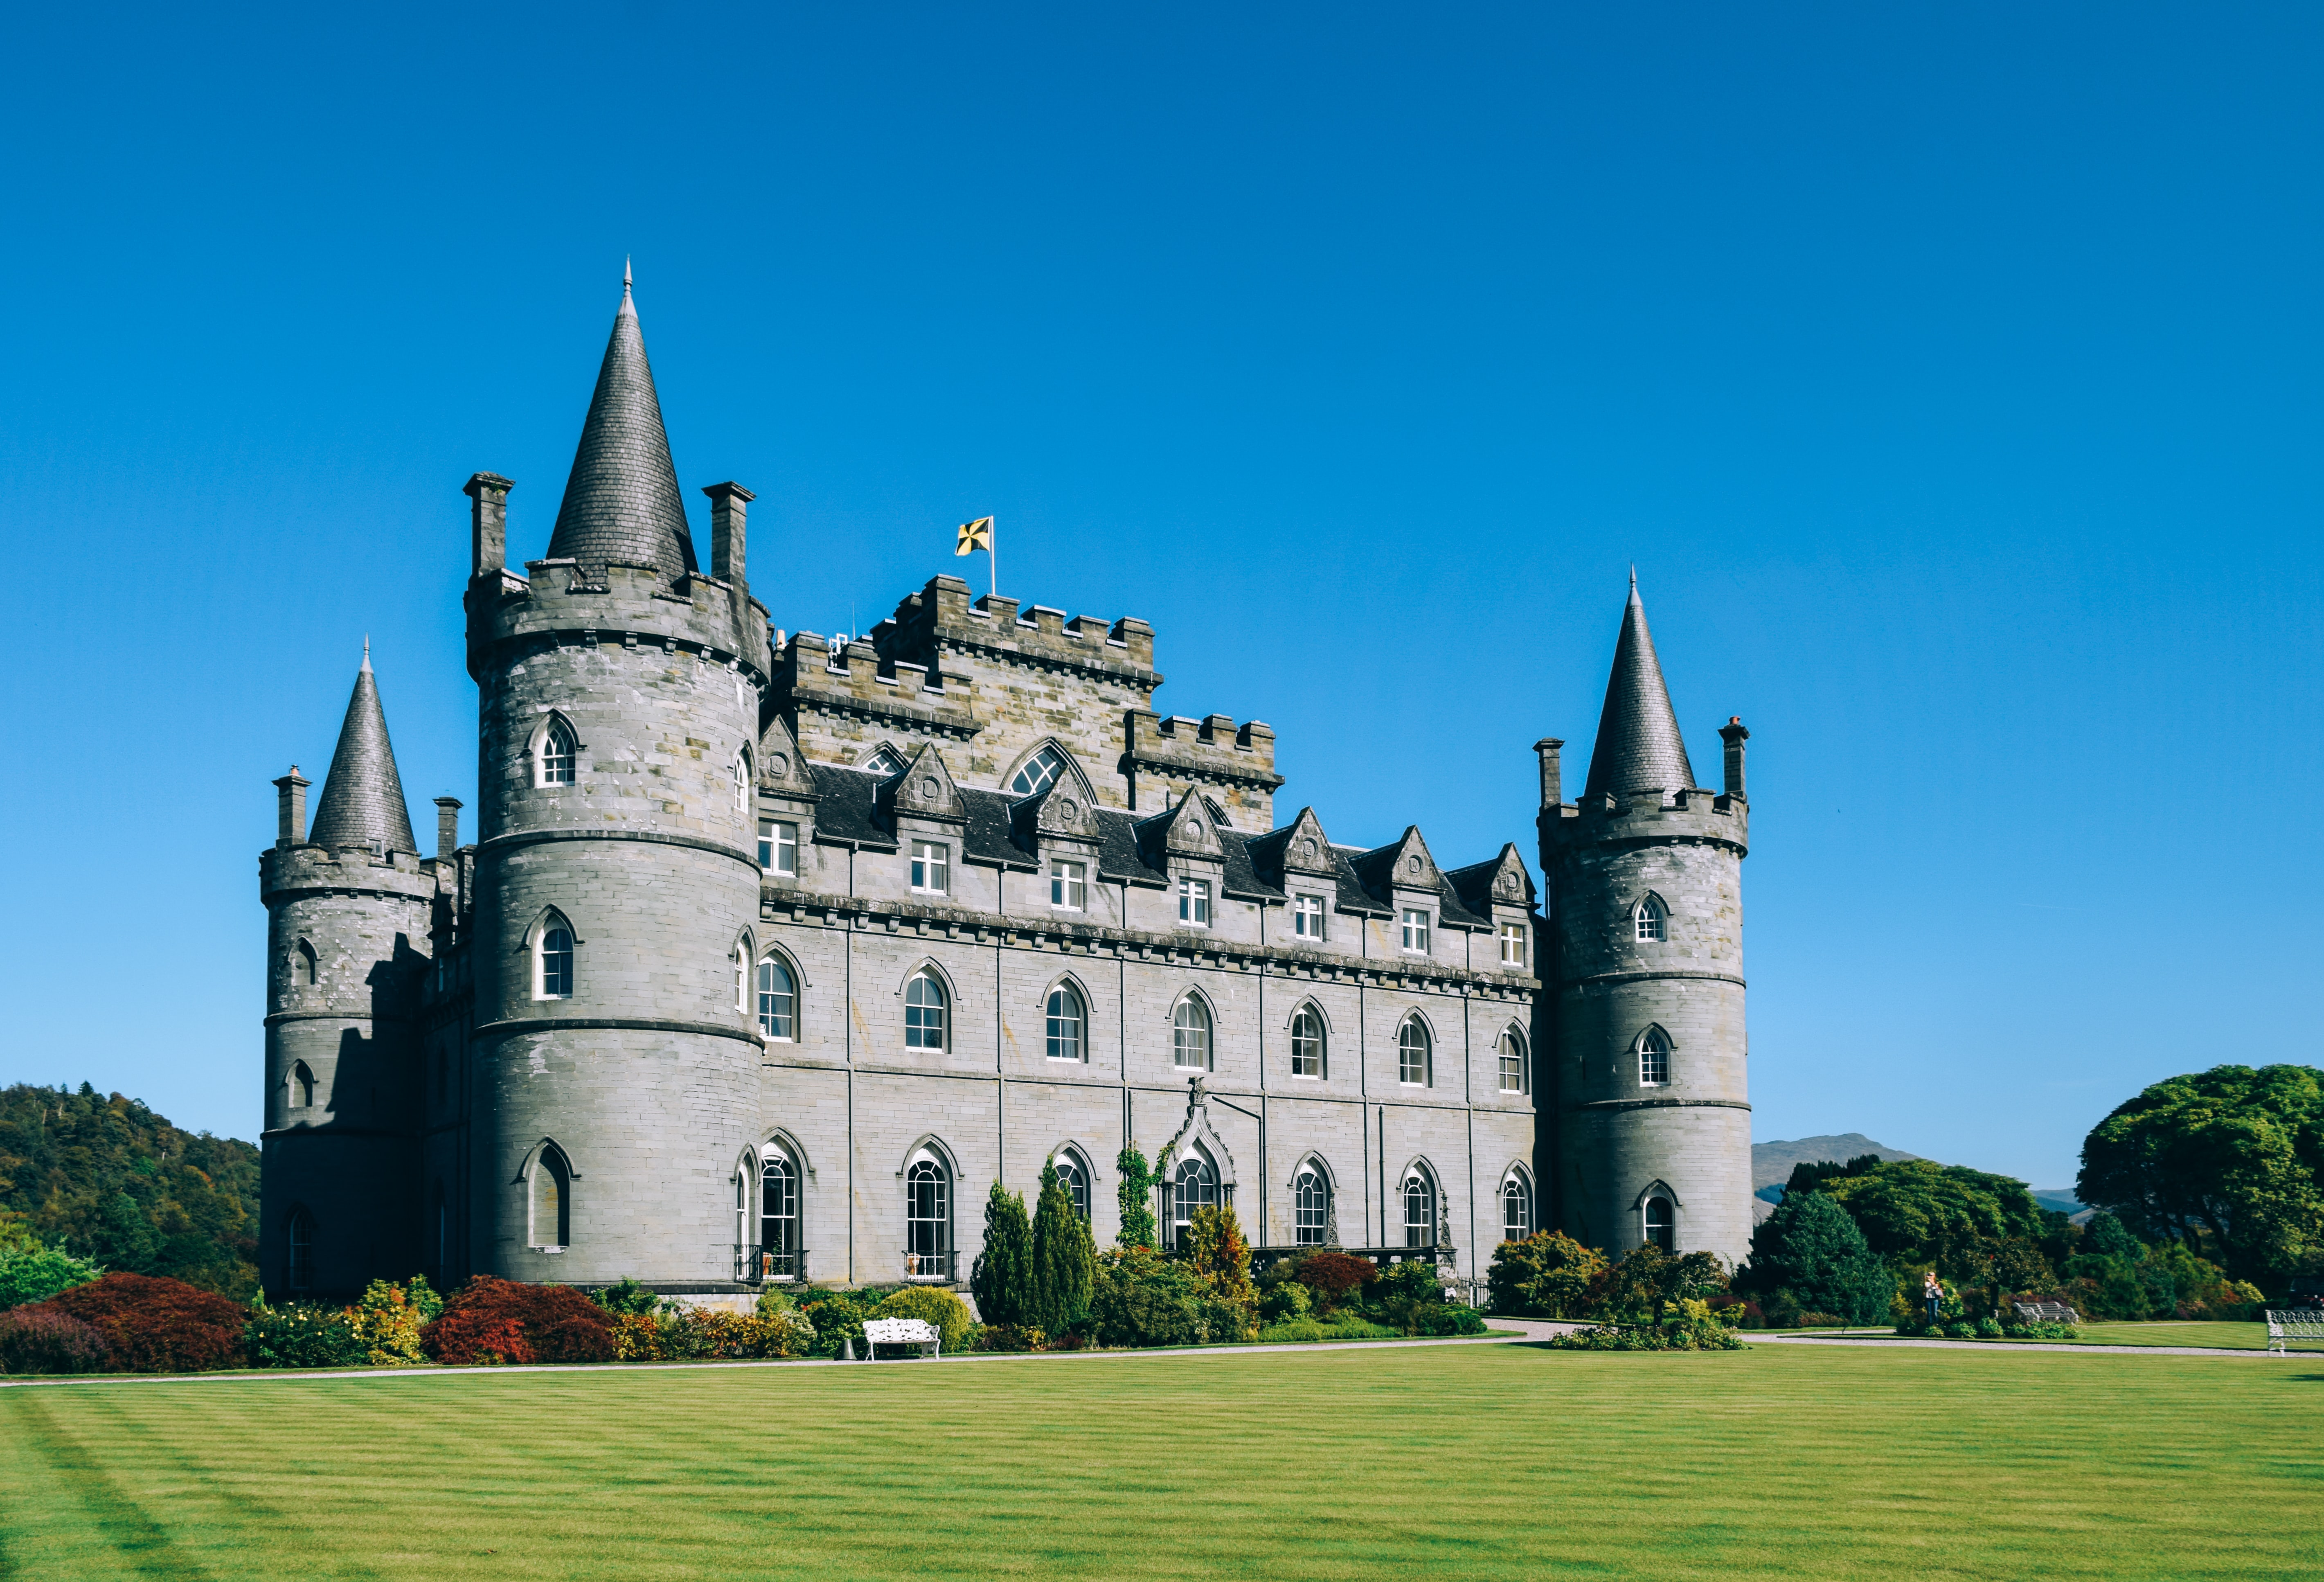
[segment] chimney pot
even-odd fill
[[[1745,744],[1750,734],[1737,717],[1730,717],[1730,721],[1719,731],[1724,743],[1724,792],[1730,798],[1748,802],[1745,788]]]
[[[438,861],[449,861],[456,851],[458,844],[458,813],[463,805],[459,799],[449,796],[434,799],[438,811],[437,851]]]
[[[712,501],[712,577],[740,587],[746,587],[746,506],[756,495],[737,483],[730,481],[706,486],[703,491]]]
[[[513,481],[489,472],[474,473],[462,490],[472,499],[472,577],[500,572],[506,566],[506,498]]]
[[[1540,772],[1541,809],[1545,811],[1562,806],[1562,778],[1561,754],[1563,742],[1559,738],[1544,738],[1535,745],[1539,758]]]
[[[272,782],[278,791],[278,828],[277,849],[287,849],[304,843],[307,825],[306,793],[311,782],[302,777],[294,763],[287,775]]]

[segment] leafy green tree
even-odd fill
[[[1817,1190],[1790,1195],[1756,1231],[1745,1278],[1751,1289],[1788,1293],[1803,1309],[1833,1314],[1852,1324],[1873,1324],[1887,1317],[1896,1281],[1849,1215],[1828,1190]]]
[[[1864,1170],[1829,1180],[1816,1189],[1843,1206],[1873,1251],[1897,1267],[1933,1265],[1944,1278],[1964,1282],[1987,1282],[2006,1243],[2038,1240],[2046,1231],[2042,1210],[2024,1183],[2004,1176],[1923,1160],[1895,1161],[1872,1160]],[[2048,1279],[2046,1268],[2028,1274],[2028,1286]]]
[[[987,1196],[983,1247],[973,1263],[971,1287],[982,1322],[1019,1326],[1035,1322],[1029,1312],[1033,1271],[1032,1238],[1021,1196],[1006,1190],[997,1180]]]
[[[1028,1321],[1054,1337],[1087,1315],[1094,1277],[1096,1251],[1089,1227],[1075,1208],[1053,1163],[1044,1165],[1031,1234],[1030,1311]]]
[[[2278,1281],[2324,1264],[2324,1072],[2306,1066],[2223,1066],[2153,1084],[2103,1119],[2086,1139],[2076,1190],[2082,1201],[2111,1208],[2133,1235],[2146,1242],[2179,1241],[2240,1280]]]
[[[1491,1303],[1496,1312],[1537,1314],[1558,1318],[1580,1318],[1587,1314],[1591,1287],[1609,1265],[1604,1254],[1557,1231],[1545,1229],[1518,1241],[1504,1241],[1496,1248],[1487,1276]]]
[[[97,1280],[105,1271],[101,1264],[69,1254],[62,1247],[35,1242],[0,1254],[0,1310],[43,1301],[61,1291]]]
[[[1155,1247],[1158,1228],[1151,1205],[1151,1193],[1163,1179],[1149,1170],[1146,1156],[1132,1144],[1120,1150],[1116,1161],[1119,1180],[1117,1194],[1120,1222],[1116,1242],[1122,1247]]]

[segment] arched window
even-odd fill
[[[537,1247],[562,1247],[569,1244],[570,1205],[570,1171],[561,1153],[554,1147],[543,1147],[537,1155],[530,1172],[530,1245]]]
[[[303,939],[297,941],[291,959],[292,983],[299,986],[314,986],[318,979],[317,954],[309,943]]]
[[[804,1253],[800,1235],[800,1172],[795,1161],[776,1144],[770,1144],[763,1156],[760,1189],[760,1244],[762,1275],[768,1278],[794,1281],[802,1275]]]
[[[794,977],[787,965],[779,958],[770,955],[759,960],[756,974],[756,1016],[762,1033],[769,1039],[780,1041],[796,1041],[798,999]]]
[[[1398,1031],[1399,1082],[1406,1085],[1429,1086],[1432,1082],[1432,1041],[1425,1024],[1416,1013],[1406,1020]]]
[[[313,1106],[315,1100],[315,1079],[311,1070],[304,1061],[296,1061],[290,1069],[287,1083],[290,1105],[295,1108],[308,1108]]]
[[[906,1043],[908,1050],[940,1051],[946,1048],[947,999],[942,984],[932,971],[923,969],[913,976],[906,989]]]
[[[858,766],[862,771],[885,778],[899,773],[905,766],[901,758],[890,748],[883,745],[860,763]]]
[[[1050,990],[1046,1005],[1046,1050],[1049,1059],[1082,1061],[1085,1059],[1085,1011],[1080,996],[1070,985],[1061,984]]]
[[[950,1178],[944,1162],[924,1150],[906,1170],[907,1219],[906,1275],[908,1279],[948,1281],[954,1277]]]
[[[552,921],[540,930],[537,950],[536,999],[568,999],[574,993],[575,966],[575,941],[571,930],[560,921]]]
[[[1053,745],[1045,745],[1028,761],[1014,778],[1011,784],[1012,792],[1020,795],[1038,793],[1051,785],[1063,772],[1065,763],[1064,755]]]
[[[537,783],[542,786],[567,785],[575,782],[577,756],[576,739],[569,726],[561,719],[553,719],[541,741]]]
[[[732,1179],[733,1248],[736,1278],[746,1280],[757,1278],[756,1244],[748,1241],[751,1231],[751,1197],[752,1183],[750,1171],[739,1164]]]
[[[1643,1217],[1644,1240],[1667,1253],[1674,1250],[1674,1221],[1672,1205],[1667,1198],[1658,1196],[1647,1198],[1644,1206]]]
[[[1329,1180],[1319,1165],[1312,1160],[1301,1166],[1294,1183],[1295,1245],[1318,1246],[1326,1244],[1330,1217],[1331,1192]]]
[[[1513,1027],[1504,1032],[1498,1042],[1499,1087],[1502,1093],[1522,1095],[1529,1092],[1529,1075],[1524,1040]]]
[[[1638,1044],[1638,1078],[1641,1086],[1653,1087],[1667,1085],[1670,1080],[1670,1043],[1659,1030],[1650,1029],[1641,1038]]]
[[[1175,1012],[1173,1021],[1174,1065],[1184,1069],[1211,1070],[1212,1067],[1212,1018],[1207,1007],[1199,996],[1190,994],[1181,1000]]]
[[[1633,913],[1636,941],[1663,940],[1667,938],[1667,911],[1662,901],[1653,894],[1648,894],[1639,902]]]
[[[1512,1170],[1501,1187],[1503,1238],[1509,1241],[1522,1240],[1533,1234],[1532,1192],[1529,1181],[1522,1171]]]
[[[287,1254],[286,1264],[286,1283],[291,1291],[309,1290],[314,1283],[313,1254],[315,1222],[307,1209],[302,1206],[292,1208],[286,1228]]]
[[[1433,1177],[1425,1166],[1416,1165],[1408,1170],[1402,1186],[1405,1244],[1408,1247],[1434,1246],[1437,1239],[1437,1191]]]
[[[1058,1151],[1051,1161],[1058,1175],[1060,1183],[1068,1195],[1076,1216],[1085,1223],[1090,1220],[1091,1177],[1089,1168],[1074,1150],[1068,1148]]]
[[[1296,1078],[1323,1078],[1326,1075],[1326,1041],[1324,1024],[1320,1013],[1312,1005],[1305,1005],[1294,1015],[1291,1026],[1291,1074]]]
[[[735,808],[738,814],[746,816],[750,813],[752,787],[752,779],[751,757],[747,748],[738,753],[732,770]]]
[[[1196,1150],[1180,1161],[1173,1174],[1172,1245],[1183,1245],[1193,1210],[1197,1207],[1218,1207],[1221,1201],[1219,1174],[1197,1144]]]

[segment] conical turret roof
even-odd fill
[[[1653,644],[1634,571],[1583,795],[1620,794],[1648,789],[1674,791],[1693,787],[1692,772]]]
[[[624,290],[549,548],[549,558],[572,557],[588,575],[598,575],[608,560],[654,567],[669,579],[697,567],[625,265]]]
[[[336,848],[383,845],[390,851],[417,852],[366,643],[365,652],[309,837],[309,843]]]

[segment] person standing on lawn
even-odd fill
[[[1933,1326],[1940,1321],[1944,1296],[1943,1288],[1932,1270],[1925,1274],[1923,1293],[1929,1322]]]

